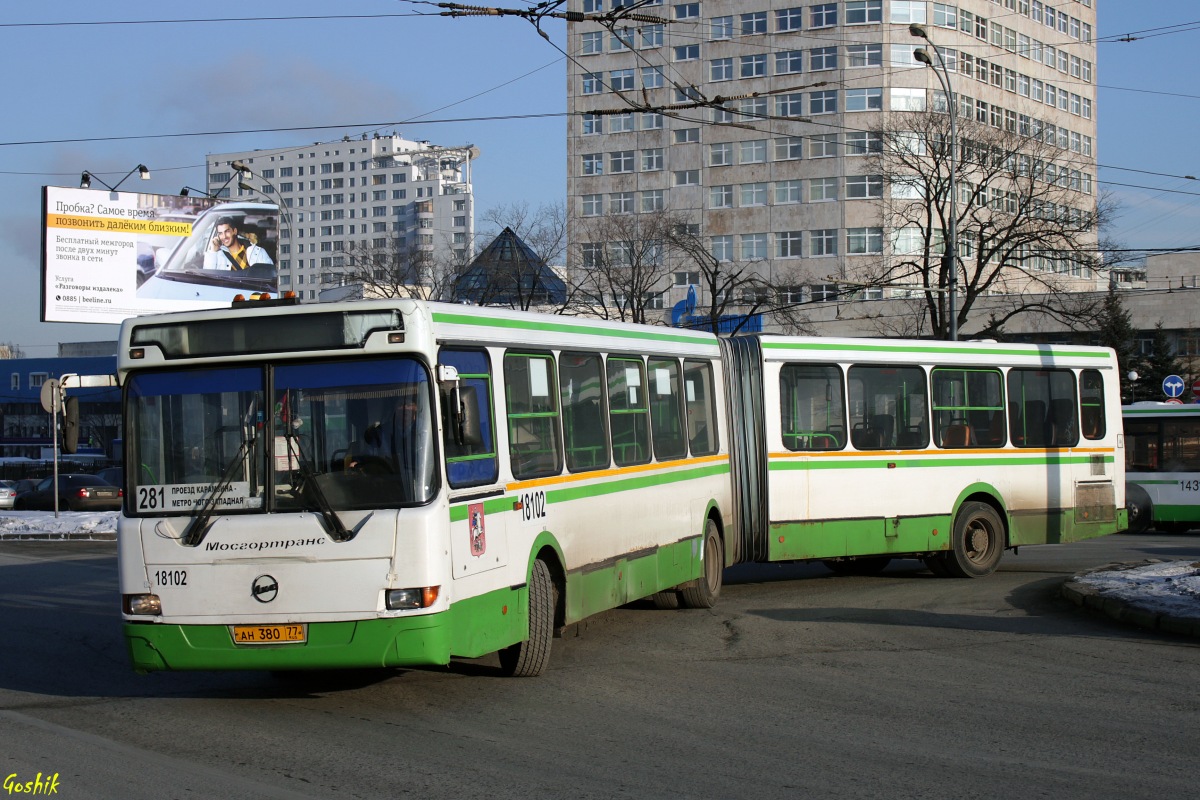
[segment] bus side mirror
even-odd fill
[[[63,401],[63,439],[61,448],[63,453],[72,454],[77,452],[79,433],[79,404],[78,397],[69,397]]]
[[[450,389],[450,419],[455,443],[460,446],[472,446],[482,444],[476,387],[458,384]]]

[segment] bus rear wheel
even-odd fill
[[[683,607],[695,609],[714,607],[719,597],[722,585],[724,564],[723,547],[716,522],[711,518],[707,521],[703,546],[703,573],[700,577],[681,586],[679,594]]]
[[[999,515],[992,506],[981,502],[967,502],[960,510],[955,520],[953,531],[953,548],[946,554],[944,564],[950,577],[966,578],[981,577],[994,572],[998,565],[1004,548],[1004,525]]]
[[[500,651],[499,655],[502,672],[510,677],[534,677],[543,673],[549,661],[553,637],[556,602],[556,590],[548,567],[542,559],[534,560],[528,588],[529,602],[528,618],[529,626],[527,639]]]

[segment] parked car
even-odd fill
[[[0,480],[0,509],[12,509],[17,493],[15,489],[15,481],[7,480]]]
[[[118,466],[103,468],[95,474],[104,481],[117,487],[124,488],[124,475],[123,468]]]
[[[58,506],[60,510],[83,511],[120,510],[123,490],[104,481],[95,475],[79,473],[70,473],[58,475]],[[18,494],[13,503],[16,510],[53,510],[55,492],[53,475],[38,482],[32,490]]]

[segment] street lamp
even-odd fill
[[[948,265],[948,339],[954,341],[958,339],[957,322],[956,293],[958,265],[957,243],[956,176],[956,166],[958,143],[956,118],[957,114],[957,101],[951,89],[949,74],[942,56],[924,28],[913,23],[909,28],[910,34],[928,42],[936,59],[936,63],[925,48],[917,48],[913,54],[915,59],[931,68],[946,93],[950,120],[950,146],[949,169],[950,215],[948,237],[948,255],[943,258],[944,270]]]

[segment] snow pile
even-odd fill
[[[95,534],[116,534],[118,511],[87,512],[77,512],[61,511],[56,519],[52,511],[2,511],[0,515],[0,539],[7,536],[23,537],[35,534],[51,538],[70,534],[85,537]]]
[[[1167,561],[1105,569],[1078,576],[1074,580],[1092,587],[1102,595],[1127,601],[1149,611],[1184,616],[1200,616],[1200,562],[1180,561]]]

